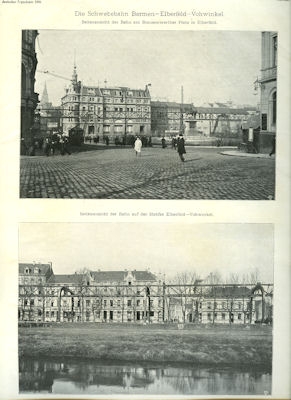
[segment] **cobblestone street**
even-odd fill
[[[177,152],[169,148],[143,148],[141,157],[136,157],[133,149],[123,148],[100,147],[97,151],[82,152],[64,156],[58,155],[47,157],[43,156],[27,157],[21,157],[20,192],[20,198],[48,198],[123,199],[194,199],[198,200],[209,199],[250,200],[267,200],[275,197],[275,165],[274,158],[239,157],[222,155],[219,148],[207,148],[187,147],[186,162],[180,162]]]

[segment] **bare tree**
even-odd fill
[[[186,320],[186,310],[190,300],[194,298],[195,294],[194,295],[195,284],[200,278],[198,274],[194,271],[187,272],[183,272],[177,273],[174,277],[171,282],[174,285],[179,285],[175,286],[175,290],[179,299],[182,312],[183,324]]]

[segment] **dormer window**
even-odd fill
[[[128,284],[130,287],[132,282],[130,281],[129,281]]]

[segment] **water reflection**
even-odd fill
[[[141,365],[134,364],[128,365],[113,363],[102,364],[91,361],[72,360],[68,361],[49,361],[37,359],[21,358],[19,362],[19,392],[27,392],[63,394],[176,394],[209,395],[213,394],[244,395],[249,394],[253,395],[271,393],[271,371],[263,370],[245,371],[233,368],[202,368],[191,365],[158,365],[153,364]]]

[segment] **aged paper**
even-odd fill
[[[290,1],[272,1],[274,0],[245,2],[221,1],[177,2],[173,4],[162,0],[157,2],[149,1],[143,4],[129,1],[122,2],[110,1],[99,3],[92,1],[73,2],[50,0],[0,0],[0,25],[1,85],[0,94],[1,116],[1,266],[0,300],[1,324],[0,399],[29,398],[18,393],[18,334],[17,325],[19,238],[25,231],[19,225],[49,223],[55,224],[90,223],[138,224],[142,233],[144,223],[177,225],[177,229],[193,224],[267,224],[274,228],[274,294],[273,359],[272,394],[270,398],[290,398],[290,252],[290,16]],[[20,199],[19,191],[20,157],[19,153],[20,143],[21,36],[21,30],[46,30],[89,31],[93,30],[112,31],[215,31],[256,32],[271,31],[278,32],[278,69],[276,183],[276,198],[269,200],[164,200],[44,199],[30,198]],[[37,394],[32,397],[42,398],[42,394]],[[159,70],[161,79],[167,79]],[[261,242],[261,237],[257,236],[256,241]],[[182,238],[187,242],[187,235]]]

